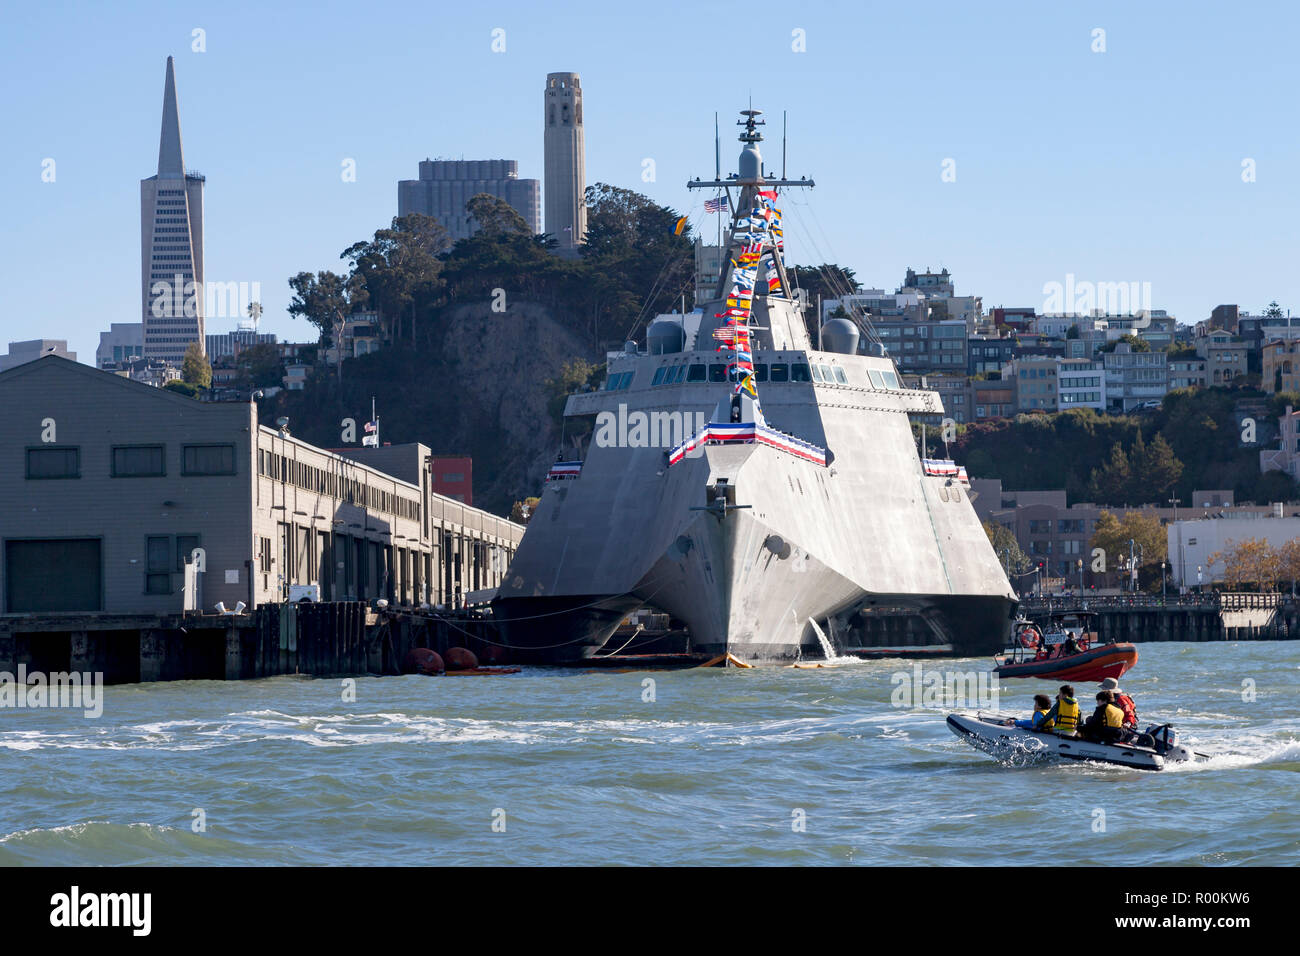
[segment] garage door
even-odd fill
[[[59,539],[55,540],[9,540],[5,542],[6,611],[11,612],[74,611],[100,610],[102,590],[101,543],[99,539]]]

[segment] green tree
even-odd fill
[[[1147,352],[1151,351],[1150,343],[1136,335],[1132,333],[1125,333],[1116,340],[1105,344],[1100,350],[1102,352],[1113,352],[1118,344],[1123,343],[1128,344],[1133,352]]]
[[[1265,317],[1274,318],[1279,318],[1284,317],[1284,312],[1275,299],[1268,304],[1263,313]]]
[[[191,398],[198,398],[202,390],[197,386],[178,379],[169,382],[163,386],[165,389],[177,392]]]
[[[1281,470],[1271,470],[1260,475],[1255,485],[1253,500],[1258,504],[1295,501],[1300,495],[1300,487],[1292,476]]]
[[[367,299],[367,291],[355,272],[345,277],[330,271],[320,271],[314,275],[309,272],[300,272],[288,281],[294,294],[288,309],[290,314],[307,320],[317,327],[321,340],[330,339],[333,343],[333,337],[342,326],[347,316],[361,307]]]
[[[466,211],[479,227],[479,231],[490,236],[514,235],[531,236],[532,232],[526,220],[506,201],[487,193],[479,193],[466,202]]]
[[[1127,504],[1132,480],[1132,473],[1129,459],[1121,444],[1117,442],[1112,446],[1109,461],[1099,469],[1094,469],[1091,476],[1091,483],[1095,496],[1098,501],[1110,504]]]
[[[377,230],[372,240],[356,243],[344,250],[341,257],[350,261],[352,266],[347,286],[355,300],[365,304],[379,313],[385,338],[390,342],[405,338],[415,345],[420,314],[426,315],[437,305],[443,286],[442,273],[444,264],[440,257],[449,244],[448,232],[434,218],[417,214],[394,218],[389,228]],[[484,216],[490,207],[494,224],[505,217],[496,204],[503,206],[522,224],[522,219],[505,202],[482,193],[468,202]],[[339,308],[355,309],[356,301],[331,301],[336,313]]]
[[[1030,558],[1024,553],[1011,529],[997,522],[984,521],[983,528],[999,560],[1009,574],[1026,574],[1034,565]]]
[[[1136,444],[1129,457],[1132,469],[1132,486],[1130,490],[1130,500],[1162,502],[1170,495],[1182,475],[1184,467],[1162,434],[1157,433],[1149,446]],[[1141,442],[1141,431],[1137,440]]]
[[[186,383],[202,389],[210,388],[212,379],[212,368],[199,342],[195,341],[190,343],[185,352],[182,363],[182,380]]]
[[[237,375],[236,380],[239,386],[246,389],[271,387],[282,384],[283,371],[279,350],[273,343],[261,343],[241,350],[236,361]]]

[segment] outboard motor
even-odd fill
[[[1170,724],[1156,726],[1152,726],[1147,729],[1146,734],[1153,738],[1155,744],[1154,749],[1170,761],[1190,761],[1193,757],[1192,751],[1186,747],[1179,744],[1177,732]]]

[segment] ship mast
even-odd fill
[[[698,178],[687,182],[687,189],[711,189],[725,191],[732,214],[732,220],[727,247],[723,252],[723,263],[734,261],[737,257],[752,209],[758,205],[760,190],[773,192],[786,187],[814,187],[816,182],[806,177],[794,180],[784,178],[764,179],[761,158],[757,144],[764,140],[758,128],[767,124],[760,118],[762,111],[751,109],[739,111],[745,119],[738,120],[736,125],[744,127],[738,138],[746,147],[742,152],[739,173],[725,179],[721,178],[715,154],[715,179],[707,182]],[[764,254],[770,252],[776,265],[783,290],[791,288],[785,268],[782,248],[773,243],[765,245]],[[731,268],[721,270],[716,291],[716,298],[723,298],[731,277]],[[783,135],[783,166],[785,159],[784,139]],[[733,196],[733,187],[740,191]]]

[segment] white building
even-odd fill
[[[1278,502],[1274,516],[1264,516],[1221,511],[1222,517],[1172,521],[1166,526],[1171,579],[1188,587],[1224,580],[1223,560],[1211,561],[1216,554],[1224,552],[1237,543],[1260,538],[1276,548],[1300,536],[1300,516],[1282,517],[1283,505]]]
[[[1106,377],[1103,362],[1086,359],[1057,359],[1057,410],[1063,411],[1075,408],[1092,408],[1103,413],[1107,406]]]

